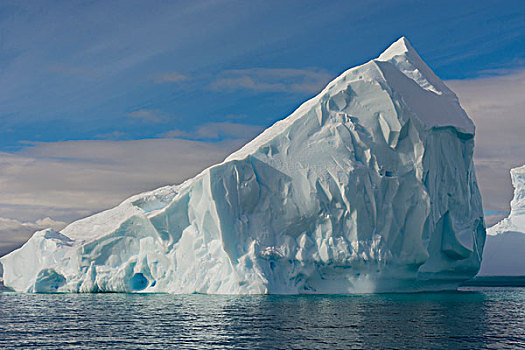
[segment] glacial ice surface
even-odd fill
[[[511,211],[509,216],[487,230],[487,239],[483,255],[483,259],[479,275],[484,276],[490,275],[497,276],[525,276],[525,165],[511,170],[511,177],[514,188],[514,196],[511,202]]]
[[[110,292],[227,293],[236,294],[356,293],[453,289],[462,281],[474,276],[479,269],[485,236],[482,206],[473,165],[474,125],[460,106],[457,98],[420,58],[405,38],[401,38],[377,58],[343,73],[316,96],[302,105],[288,117],[276,123],[227,159],[179,185],[165,187],[129,198],[116,207],[73,223],[58,233],[50,229],[36,232],[23,247],[2,258],[5,284],[14,290],[28,292]]]

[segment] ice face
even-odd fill
[[[525,275],[525,165],[511,170],[511,177],[514,188],[514,196],[511,202],[511,211],[509,216],[487,230],[487,237],[486,248],[483,254],[483,260],[479,274],[484,275],[511,276],[509,275]]]
[[[275,124],[224,161],[177,186],[169,186],[130,198],[117,207],[71,224],[59,233],[49,230],[37,232],[22,248],[2,258],[5,284],[18,291],[47,292],[90,292],[103,291],[193,293],[347,293],[454,289],[460,282],[475,275],[479,268],[485,235],[481,202],[472,161],[474,126],[460,106],[456,97],[432,72],[416,53],[405,38],[401,38],[378,58],[347,71],[333,81],[317,96],[306,102],[291,115]]]

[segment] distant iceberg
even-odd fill
[[[525,165],[511,170],[511,177],[514,188],[514,196],[511,202],[511,211],[509,216],[487,230],[487,240],[485,250],[483,254],[483,260],[479,274],[481,276],[525,276]]]
[[[405,38],[400,38],[376,59],[347,71],[334,80],[318,95],[302,105],[288,117],[276,123],[227,159],[179,185],[165,187],[127,199],[117,207],[73,223],[60,232],[49,230],[39,231],[21,248],[2,258],[5,284],[18,292],[144,292],[241,294],[356,293],[453,289],[479,271],[485,237],[483,211],[472,159],[475,128],[455,96],[421,59]]]

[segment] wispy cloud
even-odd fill
[[[518,58],[514,58],[508,62],[504,65],[502,65],[498,68],[492,69],[488,69],[480,70],[477,74],[477,78],[472,80],[478,80],[499,78],[508,79],[514,79],[513,77],[522,73],[525,69],[525,59]],[[453,81],[462,81],[460,80],[450,80]]]
[[[98,139],[109,140],[117,140],[122,139],[127,136],[127,133],[119,131],[112,131],[114,132],[99,134],[94,137]]]
[[[150,77],[154,80],[155,83],[177,83],[189,80],[189,76],[176,72],[165,72],[167,73],[155,74]]]
[[[127,114],[128,117],[134,119],[149,123],[162,123],[167,121],[171,118],[160,110],[154,109],[142,109]]]
[[[319,92],[331,79],[333,75],[323,70],[313,69],[270,68],[251,68],[253,69],[230,70],[221,72],[217,78],[209,84],[209,88],[216,91],[225,91],[248,90],[255,92],[275,92],[298,93],[312,93]]]
[[[242,139],[244,140],[252,138],[262,131],[263,127],[259,126],[229,122],[213,122],[211,123],[207,123],[190,132],[179,130],[171,130],[160,135],[164,137],[189,139],[198,140],[212,140],[228,138],[237,139]]]
[[[52,72],[70,76],[75,76],[86,79],[93,80],[99,79],[103,77],[102,72],[96,69],[88,67],[77,66],[63,65],[53,64],[49,65],[48,69]]]
[[[248,115],[244,114],[228,114],[225,118],[225,119],[230,120],[244,120],[248,118]]]

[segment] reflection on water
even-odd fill
[[[508,348],[525,347],[525,289],[478,289],[457,293],[330,296],[239,296],[106,294],[56,295],[0,294],[0,348],[27,348],[62,349],[66,348],[167,349],[210,349],[217,348],[284,349],[415,348]]]

